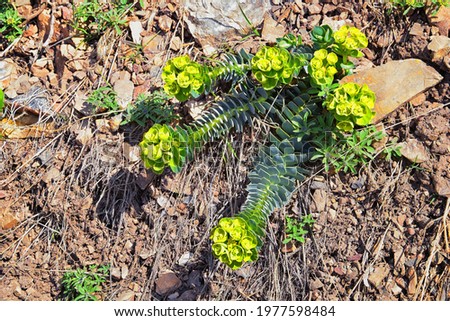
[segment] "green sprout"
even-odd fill
[[[162,90],[156,90],[149,93],[143,93],[139,95],[134,103],[129,105],[124,112],[124,119],[121,123],[121,125],[125,125],[134,122],[141,126],[145,126],[145,123],[150,120],[153,123],[169,123],[180,118],[174,111],[174,106],[169,103],[169,99],[166,93]]]
[[[89,42],[99,39],[108,29],[113,29],[120,35],[127,22],[125,15],[128,10],[133,6],[132,1],[124,0],[120,0],[110,1],[106,4],[98,0],[91,1],[85,1],[77,5],[74,9],[74,17],[73,26],[75,30],[85,37],[86,41]]]
[[[4,106],[4,93],[2,89],[0,87],[0,115],[2,114]]]
[[[395,6],[401,7],[406,9],[403,12],[404,16],[405,15],[411,10],[423,8],[429,8],[432,10],[432,14],[434,14],[442,7],[447,7],[450,5],[450,1],[448,0],[433,0],[429,1],[421,0],[391,0],[390,2]]]
[[[286,238],[283,240],[283,244],[286,244],[294,240],[304,244],[305,240],[305,236],[308,232],[308,230],[312,225],[315,221],[310,214],[305,216],[300,220],[290,217],[286,217],[286,226],[285,230],[286,234]]]
[[[0,33],[1,37],[5,37],[5,38],[9,43],[13,41],[17,38],[21,36],[23,32],[23,28],[21,26],[23,19],[19,15],[15,8],[8,1],[4,0],[0,0]]]
[[[101,285],[106,282],[109,272],[109,265],[103,265],[98,267],[97,265],[92,265],[88,268],[84,267],[73,271],[69,271],[64,273],[62,281],[62,293],[65,300],[70,301],[97,301],[98,299],[95,294],[101,291]]]
[[[95,108],[96,112],[110,111],[114,112],[120,110],[120,107],[117,101],[117,94],[114,90],[110,85],[106,85],[98,88],[91,93],[86,101],[90,104]]]

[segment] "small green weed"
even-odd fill
[[[349,134],[345,134],[327,126],[329,121],[319,120],[321,126],[314,128],[314,132],[321,128],[323,129],[322,133],[317,135],[317,139],[313,142],[317,148],[311,160],[320,160],[324,166],[325,171],[329,171],[332,167],[337,171],[351,172],[357,174],[357,166],[366,164],[375,157],[376,153],[375,149],[372,145],[375,141],[379,141],[384,137],[384,133],[376,129],[375,126],[369,126],[363,129],[354,131]]]
[[[0,87],[0,115],[2,114],[4,106],[4,93],[2,89]]]
[[[91,42],[98,39],[109,28],[115,29],[119,36],[122,32],[122,29],[127,23],[125,16],[128,10],[130,10],[133,5],[133,1],[125,0],[116,0],[106,4],[102,3],[98,0],[92,1],[85,1],[74,8],[74,17],[73,26],[75,30],[85,37],[86,42]]]
[[[283,240],[283,244],[286,244],[291,241],[295,240],[301,243],[306,242],[304,237],[308,232],[308,228],[310,228],[315,221],[310,214],[305,216],[300,220],[294,219],[296,218],[286,217],[286,226],[285,230],[287,238]]]
[[[10,3],[9,1],[5,0],[0,0],[0,39],[4,37],[9,43],[13,41],[17,38],[21,36],[23,32],[23,28],[20,26],[23,20],[15,9]]]
[[[138,96],[135,103],[128,106],[124,113],[124,119],[120,125],[124,125],[135,121],[139,126],[145,126],[145,123],[149,120],[155,123],[169,123],[179,118],[179,116],[174,113],[173,105],[169,103],[167,94],[162,90],[157,90],[150,93],[143,93]]]
[[[91,93],[86,101],[94,107],[96,112],[103,112],[107,111],[110,112],[119,111],[120,107],[117,101],[117,94],[110,85],[106,85],[98,88]]]
[[[395,158],[401,157],[402,155],[400,149],[401,151],[401,146],[400,146],[397,144],[398,138],[394,138],[389,144],[387,144],[383,150],[383,153],[386,160],[389,161],[393,160]]]
[[[110,269],[109,265],[104,265],[100,266],[92,265],[87,268],[86,267],[71,271],[66,272],[63,277],[62,284],[63,288],[62,293],[65,300],[70,301],[96,301],[98,300],[95,294],[101,291],[101,285],[106,282]]]
[[[403,14],[405,14],[405,15],[411,10],[422,8],[428,8],[432,10],[432,14],[434,14],[442,7],[447,7],[450,5],[450,1],[448,0],[433,0],[429,1],[423,0],[392,0],[390,1],[394,6],[403,8],[404,10]]]

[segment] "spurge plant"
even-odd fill
[[[334,144],[341,144],[353,136],[359,127],[369,125],[372,119],[375,95],[367,86],[350,83],[340,85],[337,80],[352,72],[352,66],[347,57],[361,57],[360,49],[368,45],[366,37],[357,28],[345,26],[334,33],[329,26],[315,27],[311,35],[313,46],[304,45],[300,37],[289,34],[282,38],[273,46],[263,46],[254,56],[242,51],[237,54],[227,54],[221,61],[205,64],[194,62],[186,55],[169,60],[163,70],[162,76],[166,92],[181,101],[219,90],[219,84],[229,83],[230,92],[224,92],[221,100],[216,102],[193,123],[174,127],[167,125],[155,124],[144,136],[140,144],[144,165],[160,175],[167,167],[177,173],[206,142],[223,137],[232,130],[241,131],[245,125],[251,125],[255,119],[269,121],[273,129],[268,135],[268,144],[260,148],[253,169],[249,174],[248,195],[241,211],[233,217],[223,217],[211,231],[212,253],[221,261],[233,269],[239,269],[244,263],[257,260],[259,251],[264,242],[267,221],[275,208],[280,208],[286,205],[295,189],[296,181],[305,179],[310,173],[310,165],[321,158],[328,160],[330,147],[328,140],[331,131]],[[372,157],[366,153],[360,157]]]

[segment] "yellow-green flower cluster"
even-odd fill
[[[165,83],[164,85],[164,89],[168,95],[175,96],[180,101],[185,101],[192,95],[200,95],[205,90],[205,82],[207,75],[207,69],[198,63],[192,61],[186,54],[169,60],[164,67],[162,73],[162,78]]]
[[[180,132],[167,125],[155,124],[144,135],[143,139],[139,145],[141,149],[141,155],[145,167],[150,169],[157,174],[161,174],[166,167],[170,167],[174,172],[178,172],[186,156],[186,140]]]
[[[314,52],[314,55],[309,64],[308,68],[308,72],[310,76],[311,81],[311,85],[320,87],[329,86],[333,83],[334,79],[334,75],[338,72],[336,65],[338,61],[338,56],[333,52],[329,52],[325,49],[321,49]]]
[[[265,90],[270,90],[281,84],[289,84],[302,65],[302,61],[300,57],[292,54],[287,50],[283,48],[264,46],[259,50],[251,60],[252,72],[257,81],[260,83]]]
[[[375,114],[373,110],[375,102],[375,93],[365,84],[362,86],[358,84],[349,82],[340,86],[331,94],[325,99],[325,105],[329,111],[333,113],[337,121],[337,127],[342,131],[353,131],[354,125],[363,126],[368,125],[371,121]]]
[[[214,256],[234,270],[240,268],[244,262],[255,261],[258,256],[257,250],[258,242],[258,238],[243,218],[239,217],[235,217],[231,218],[222,218],[216,227],[211,231],[212,249]]]
[[[364,54],[358,50],[364,48],[368,46],[368,41],[365,35],[357,28],[344,25],[340,29],[333,33],[333,37],[335,41],[333,46],[333,50],[338,54],[344,57],[349,57],[347,56],[356,57],[360,57]]]

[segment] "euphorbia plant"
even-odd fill
[[[162,71],[166,92],[182,101],[217,89],[218,80],[231,83],[231,92],[223,94],[223,99],[215,103],[193,123],[174,127],[156,124],[144,136],[141,146],[144,165],[157,173],[162,173],[167,166],[174,172],[179,171],[185,162],[193,158],[195,151],[208,141],[220,138],[231,130],[241,131],[246,124],[252,125],[253,119],[260,118],[271,122],[273,130],[269,134],[269,145],[261,147],[253,169],[249,174],[248,196],[241,211],[231,218],[222,218],[211,232],[212,252],[221,261],[233,269],[239,268],[246,262],[255,261],[264,242],[267,221],[274,209],[286,205],[295,189],[297,180],[303,180],[309,173],[304,164],[317,156],[316,151],[322,147],[316,139],[325,129],[320,127],[326,113],[337,132],[342,131],[338,136],[345,138],[345,131],[350,131],[356,126],[366,126],[373,116],[374,94],[367,87],[350,83],[340,86],[337,80],[352,71],[347,66],[347,56],[360,56],[360,51],[368,41],[359,30],[344,26],[334,33],[328,25],[313,29],[312,36],[313,46],[304,45],[300,37],[288,35],[278,40],[276,46],[264,46],[253,56],[242,51],[234,56],[228,53],[224,60],[209,65],[196,63],[186,56],[176,57],[169,61]]]

